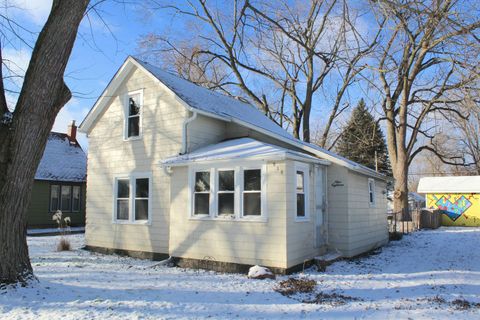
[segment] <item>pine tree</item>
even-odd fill
[[[367,109],[364,101],[362,98],[354,110],[348,123],[341,134],[336,149],[338,153],[346,158],[375,170],[378,165],[378,172],[391,176],[392,174],[384,134],[372,115]]]

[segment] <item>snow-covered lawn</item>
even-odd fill
[[[20,288],[0,291],[0,319],[146,319],[219,318],[223,319],[336,318],[418,319],[422,318],[479,319],[480,313],[480,298],[480,228],[443,228],[434,231],[423,231],[407,236],[403,240],[391,243],[375,255],[352,261],[339,262],[327,268],[327,272],[321,273],[310,269],[304,274],[296,274],[295,277],[315,280],[317,285],[314,293],[291,297],[283,296],[274,290],[278,283],[289,277],[279,277],[275,280],[251,280],[240,274],[220,274],[212,272],[163,267],[150,268],[155,262],[90,253],[80,249],[83,245],[83,235],[69,236],[75,250],[70,252],[56,252],[55,247],[59,237],[29,237],[30,252],[35,273],[40,281],[27,288]],[[333,293],[352,298],[341,302],[301,303],[302,299],[312,300],[320,292],[328,295]],[[453,303],[457,299],[473,303],[470,307]]]

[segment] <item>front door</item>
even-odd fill
[[[315,202],[315,247],[319,248],[325,244],[324,225],[324,217],[326,206],[326,199],[325,186],[326,182],[325,173],[325,166],[315,165],[315,176],[314,180],[315,186],[314,190]]]

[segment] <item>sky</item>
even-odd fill
[[[133,4],[127,1],[121,4],[111,1],[106,1],[97,7],[99,15],[91,11],[83,20],[65,74],[65,79],[74,96],[59,113],[53,127],[53,131],[66,132],[68,124],[74,119],[79,125],[97,99],[101,94],[115,73],[129,55],[136,55],[137,42],[141,36],[149,32],[156,31],[151,27],[161,28],[164,23],[155,19],[154,24],[138,4]],[[23,34],[27,44],[13,37],[2,39],[3,57],[8,65],[19,74],[23,74],[27,68],[33,46],[37,36],[46,21],[51,8],[52,0],[9,0],[3,1],[5,13],[21,26],[33,32]],[[18,78],[12,83],[5,83],[14,91],[20,91],[22,79]],[[7,93],[7,99],[11,108],[16,103],[16,93]],[[78,140],[84,149],[88,149],[87,137],[79,133]]]

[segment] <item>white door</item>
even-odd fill
[[[315,168],[315,176],[314,180],[315,186],[314,190],[315,200],[315,247],[318,248],[325,244],[325,236],[323,232],[324,228],[324,217],[326,206],[326,200],[325,185],[326,181],[325,176],[325,170],[324,166],[316,165]]]

